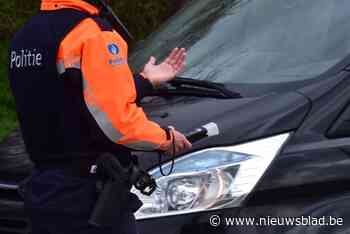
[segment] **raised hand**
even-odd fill
[[[149,79],[153,86],[158,86],[158,85],[169,81],[175,78],[177,74],[181,72],[185,66],[186,56],[186,49],[182,48],[174,48],[170,54],[163,62],[158,65],[156,63],[156,58],[152,56],[149,61],[145,66],[143,71],[141,73],[145,78]]]

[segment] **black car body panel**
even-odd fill
[[[215,227],[210,226],[209,222],[211,215],[219,215],[223,220],[227,217],[233,217],[240,218],[253,217],[258,219],[260,217],[306,217],[310,216],[315,217],[321,217],[324,215],[332,215],[335,217],[344,217],[344,221],[350,214],[349,209],[350,193],[345,193],[341,195],[329,195],[325,197],[315,197],[309,196],[302,199],[290,199],[282,201],[276,201],[271,204],[252,206],[241,208],[232,209],[210,212],[206,212],[201,214],[185,215],[153,220],[139,221],[139,230],[146,234],[156,233],[185,234],[199,233],[204,234],[245,234],[250,233],[273,234],[288,233],[286,234],[303,233],[315,233],[319,234],[336,233],[344,234],[348,233],[349,225],[345,222],[340,226],[333,225],[331,226],[306,226],[280,225],[260,226],[256,225],[228,226],[223,222],[221,226]],[[155,226],[158,229],[155,231]]]
[[[217,123],[221,133],[217,136],[203,140],[194,145],[192,151],[215,146],[233,145],[271,135],[292,131],[299,127],[310,109],[311,105],[305,97],[295,92],[290,92],[281,94],[275,93],[257,98],[227,99],[229,100],[188,98],[174,99],[172,101],[158,100],[155,103],[143,105],[151,118],[162,126],[174,125],[178,129],[183,132],[187,132],[199,126],[212,122]],[[159,163],[155,153],[148,153],[150,156],[142,155],[139,159],[140,163],[147,169],[154,167]],[[164,157],[164,160],[169,160],[169,157]]]
[[[348,170],[350,163],[349,154],[344,150],[350,146],[350,131],[339,137],[330,139],[327,135],[328,129],[332,129],[342,118],[344,110],[348,105],[350,98],[350,74],[347,72],[342,72],[337,76],[326,79],[316,84],[304,88],[299,91],[312,100],[312,108],[301,126],[300,126],[276,160],[260,185],[258,190],[272,189],[279,187],[286,187],[323,182],[348,180],[350,177]]]

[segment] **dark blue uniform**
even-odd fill
[[[26,185],[26,189],[24,193],[26,208],[30,213],[33,229],[32,234],[120,234],[137,234],[135,219],[133,213],[137,207],[130,206],[126,207],[122,217],[115,221],[115,227],[101,227],[99,228],[89,225],[87,221],[90,217],[91,211],[96,201],[98,194],[96,190],[96,180],[93,176],[86,178],[70,175],[65,170],[59,169],[54,169],[50,170],[35,170],[32,178]],[[137,199],[134,195],[130,193],[130,204],[134,205],[138,203]]]
[[[122,164],[126,166],[131,163],[130,150],[107,139],[88,110],[83,99],[83,83],[81,79],[81,71],[77,69],[68,69],[62,73],[58,73],[56,59],[60,43],[71,30],[83,20],[90,17],[104,30],[111,30],[107,23],[96,16],[93,17],[87,13],[71,8],[52,11],[42,11],[28,22],[14,37],[11,43],[9,73],[11,86],[15,99],[21,128],[26,146],[31,159],[35,164],[35,169],[30,179],[22,187],[25,205],[32,222],[33,234],[118,234],[132,234],[136,233],[135,219],[133,213],[140,207],[141,203],[136,196],[130,193],[128,203],[124,206],[123,217],[115,221],[115,226],[97,228],[87,224],[98,195],[96,187],[97,176],[89,174],[90,166],[94,164],[98,156],[103,152],[108,152],[117,156]]]

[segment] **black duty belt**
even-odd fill
[[[39,170],[62,170],[65,174],[75,176],[82,177],[86,177],[90,176],[95,173],[94,172],[96,163],[98,156],[98,154],[92,154],[86,155],[75,155],[75,157],[61,157],[63,158],[47,161],[36,162],[35,164],[35,168]]]
[[[66,155],[61,157],[56,157],[56,159],[51,159],[46,161],[36,162],[34,167],[39,170],[62,170],[65,174],[80,177],[88,177],[96,174],[97,166],[96,165],[98,160],[100,156],[107,153],[97,153],[81,154],[83,153]],[[129,164],[125,165],[127,163],[122,163],[122,167],[130,167],[131,169],[132,162],[136,162],[134,158]],[[118,158],[115,154],[114,157]],[[108,155],[113,155],[112,153]]]

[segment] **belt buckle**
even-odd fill
[[[90,168],[90,174],[96,174],[97,172],[97,165],[92,165]]]

